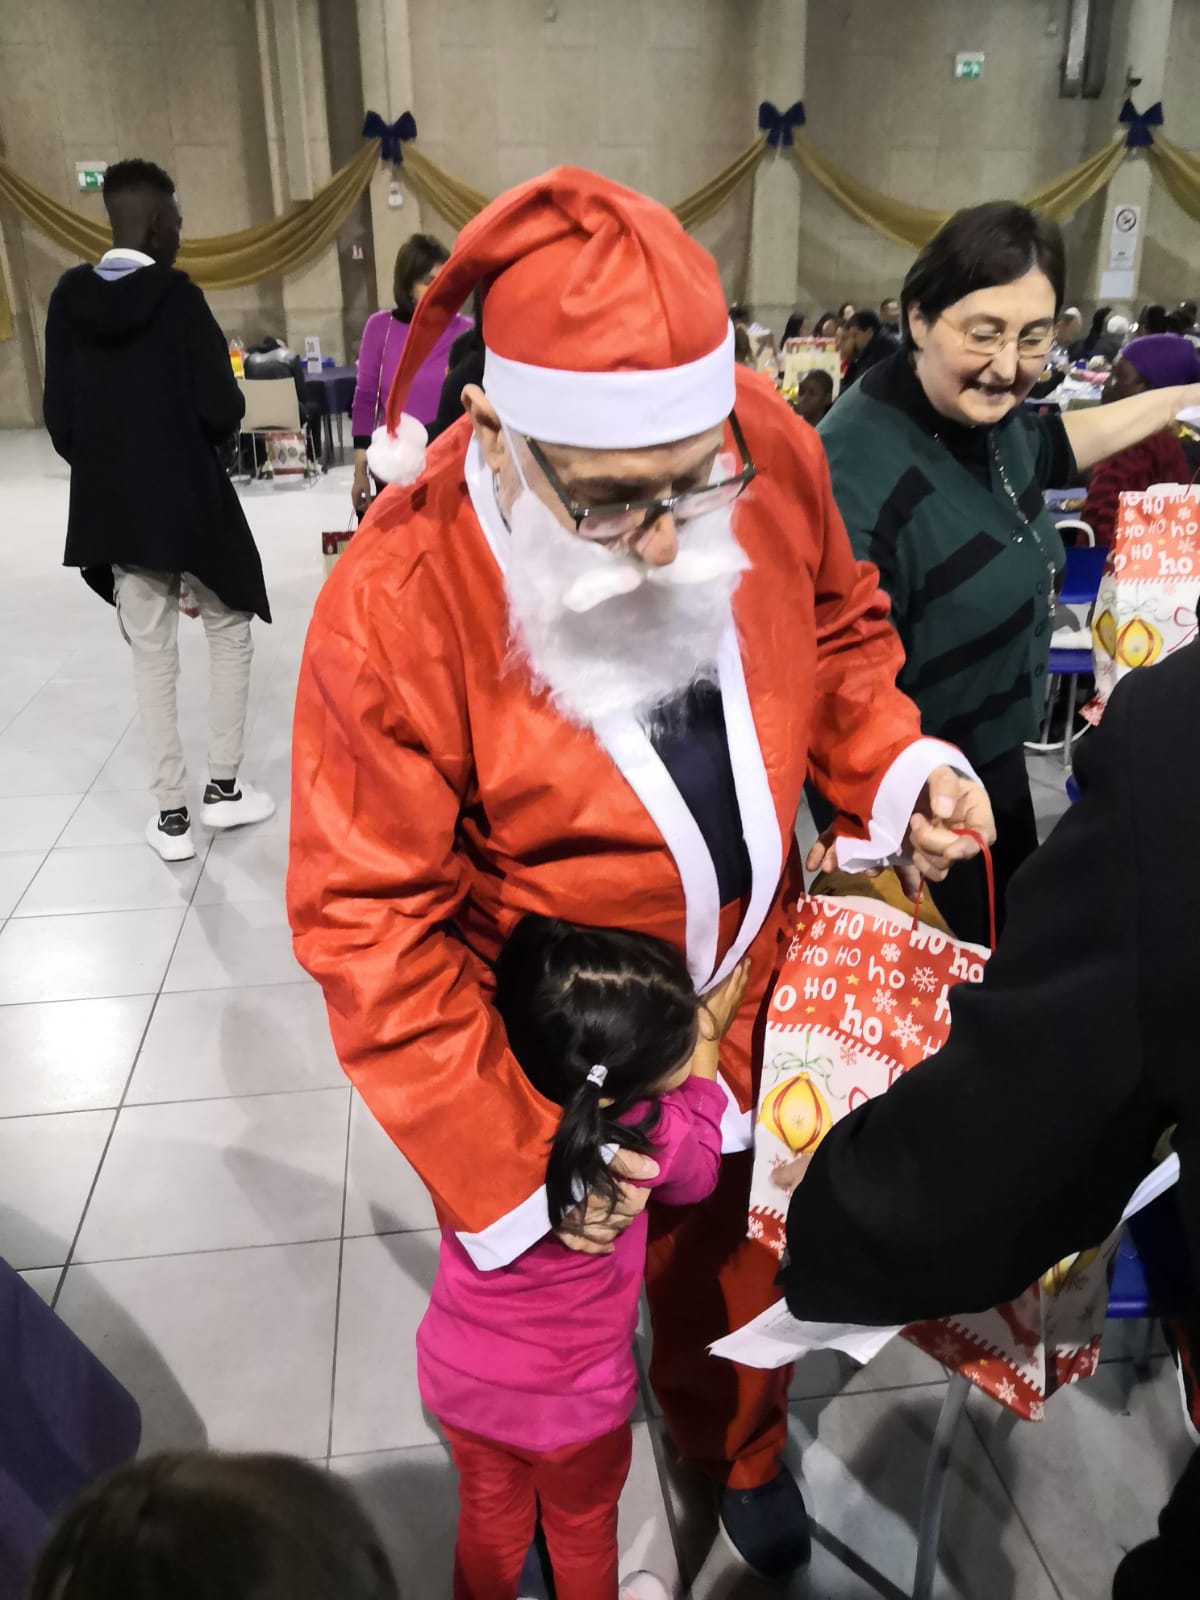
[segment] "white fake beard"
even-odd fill
[[[715,680],[718,647],[730,623],[732,598],[749,561],[733,534],[731,506],[689,521],[680,530],[680,550],[673,564],[653,569],[631,556],[619,555],[568,531],[530,490],[524,489],[513,506],[507,584],[515,653],[527,662],[538,684],[548,690],[557,709],[576,722],[591,726],[614,714],[632,713],[643,719],[696,682]]]

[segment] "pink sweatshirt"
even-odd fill
[[[382,310],[369,317],[364,327],[357,363],[357,381],[351,410],[352,432],[356,447],[366,447],[376,426],[382,421],[389,391],[411,324],[397,319],[391,311]],[[456,339],[472,325],[468,318],[456,315],[416,374],[405,404],[405,410],[426,425],[436,419],[442,387],[448,371],[450,349]]]
[[[451,1231],[445,1229],[430,1305],[416,1336],[419,1392],[426,1407],[444,1422],[502,1444],[541,1453],[601,1437],[627,1420],[635,1400],[636,1372],[632,1348],[647,1247],[647,1218],[644,1211],[618,1238],[613,1255],[593,1256],[574,1252],[549,1235],[508,1266],[487,1273],[478,1270]],[[715,1083],[690,1077],[679,1089],[661,1098],[659,1122],[651,1138],[660,1173],[650,1184],[659,1203],[676,1206],[695,1203],[711,1194],[718,1176],[724,1091]],[[638,1122],[648,1108],[643,1103],[628,1115]]]

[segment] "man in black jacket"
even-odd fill
[[[131,646],[140,719],[151,757],[158,810],[147,825],[146,840],[167,861],[194,856],[176,704],[180,588],[194,597],[206,631],[210,658],[209,777],[201,812],[206,827],[227,828],[265,819],[275,810],[270,797],[239,782],[249,684],[252,614],[270,620],[261,562],[237,496],[218,459],[217,446],[234,432],[245,409],[223,338],[200,290],[174,266],[183,222],[171,178],[153,163],[132,159],[107,168],[103,193],[115,244],[96,267],[83,265],[66,272],[51,297],[46,326],[45,421],[55,448],[72,467],[65,565],[79,567],[92,587],[117,608],[123,634]]]
[[[1109,1235],[1136,1185],[1152,1166],[1156,1142],[1170,1126],[1181,1163],[1179,1203],[1194,1268],[1200,1265],[1200,1079],[1192,1001],[1200,943],[1194,911],[1200,899],[1200,857],[1195,846],[1200,760],[1192,733],[1200,724],[1200,644],[1193,644],[1160,666],[1130,674],[1111,699],[1100,728],[1079,745],[1076,772],[1082,797],[1013,882],[1006,930],[981,984],[955,990],[947,1047],[832,1128],[791,1198],[788,1222],[789,1263],[781,1277],[790,1309],[799,1318],[886,1325],[987,1308],[1015,1297],[1056,1261]],[[1124,1559],[1113,1591],[1118,1600],[1167,1600],[1196,1593],[1200,1578],[1200,1457],[1196,1454],[1162,1517],[1160,1538]],[[998,1098],[1012,1115],[996,1115]]]
[[[837,340],[839,353],[846,366],[838,396],[844,394],[871,367],[888,358],[899,348],[898,341],[883,329],[876,313],[870,310],[863,310],[854,313],[838,330]]]

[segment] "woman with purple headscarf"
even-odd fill
[[[1081,515],[1092,527],[1098,544],[1111,544],[1121,492],[1142,492],[1157,483],[1187,482],[1193,476],[1173,421],[1136,444],[1099,462],[1092,472],[1087,500]],[[1103,394],[1104,404],[1150,390],[1200,382],[1200,354],[1186,337],[1165,332],[1131,340],[1117,357]]]

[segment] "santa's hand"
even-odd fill
[[[556,1232],[558,1239],[569,1248],[587,1254],[605,1255],[613,1253],[615,1239],[643,1212],[651,1191],[637,1183],[620,1182],[618,1200],[611,1207],[608,1199],[593,1192],[565,1218]],[[610,1172],[619,1179],[634,1179],[643,1184],[659,1174],[659,1165],[652,1158],[629,1151],[617,1151],[609,1166]]]
[[[978,782],[961,776],[948,766],[940,766],[931,773],[917,808],[912,817],[904,847],[921,876],[935,882],[942,881],[953,864],[979,855],[980,847],[977,841],[957,830],[969,829],[990,845],[995,841],[996,833],[991,804],[986,792]]]

